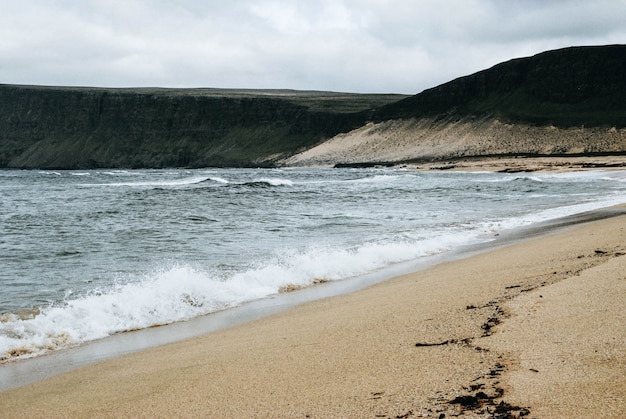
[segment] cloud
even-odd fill
[[[516,57],[531,55],[545,50],[575,45],[622,43],[626,38],[626,0],[577,1],[499,0],[358,0],[314,0],[304,1],[268,0],[209,1],[191,0],[58,0],[54,1],[34,0],[27,2],[7,2],[0,17],[0,82],[7,83],[59,85],[284,88],[368,92],[394,92],[413,93]]]

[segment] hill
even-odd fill
[[[407,97],[400,95],[376,95],[304,91],[275,90],[189,89],[163,89],[157,88],[123,89],[0,85],[0,168],[47,168],[64,169],[110,167],[140,168],[230,166],[271,166],[275,160],[312,146],[335,135],[361,126],[371,116],[371,109]]]
[[[382,106],[372,118],[376,121],[414,117],[442,117],[446,116],[465,117],[494,117],[508,123],[526,123],[561,127],[609,125],[619,127],[626,127],[626,45],[611,45],[599,47],[573,47],[541,53],[532,57],[515,59],[474,74],[454,80],[392,104]]]
[[[545,52],[531,57],[515,59],[424,91],[414,96],[383,106],[376,110],[368,124],[289,159],[284,163],[293,165],[372,164],[404,163],[486,156],[519,155],[524,156],[551,155],[558,156],[577,155],[626,154],[626,45],[610,45],[594,47],[574,47]]]

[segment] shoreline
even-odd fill
[[[518,331],[502,331],[525,307],[516,303],[524,298],[544,299],[536,293],[563,287],[580,277],[598,278],[596,271],[614,265],[624,267],[626,244],[624,206],[606,210],[603,221],[565,221],[556,231],[528,233],[498,247],[468,251],[469,256],[447,261],[343,294],[291,306],[276,313],[211,333],[113,358],[0,393],[0,409],[9,417],[29,416],[86,416],[109,417],[125,415],[255,417],[263,416],[316,417],[405,417],[467,411],[471,414],[506,408],[514,415],[528,410],[535,416],[542,405],[515,391],[518,382],[544,368],[520,369],[533,351],[520,348],[535,332],[517,336],[517,347],[506,347]],[[612,410],[597,412],[608,418],[624,410],[624,382],[613,385],[620,397],[607,404]],[[610,309],[592,311],[591,315],[624,317],[624,307],[612,305]],[[620,269],[613,267],[612,274],[601,273],[615,284],[624,279]],[[611,355],[626,346],[618,331],[612,344]],[[607,365],[624,372],[624,363],[605,355]],[[565,408],[572,408],[571,396],[562,396]],[[555,417],[566,417],[555,407],[550,407]],[[586,362],[580,352],[576,364]]]
[[[0,393],[96,363],[133,353],[227,329],[283,312],[299,305],[322,299],[353,293],[393,278],[422,271],[443,263],[466,258],[512,244],[551,234],[582,224],[626,214],[626,206],[602,208],[501,231],[493,236],[487,236],[475,243],[463,245],[437,254],[397,263],[369,273],[337,281],[331,281],[272,295],[184,321],[110,335],[106,337],[24,359],[12,359],[0,364]]]
[[[600,170],[604,171],[621,170],[626,170],[626,156],[621,154],[611,154],[607,155],[556,155],[530,156],[524,155],[512,156],[508,155],[484,156],[469,156],[453,158],[443,158],[420,162],[358,162],[348,163],[338,162],[334,163],[334,168],[368,168],[372,167],[393,168],[406,168],[419,171],[454,171],[477,172],[516,173],[558,173],[578,171]]]

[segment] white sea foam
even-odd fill
[[[74,297],[70,292],[64,304],[43,308],[40,314],[31,319],[21,319],[16,316],[5,316],[4,322],[0,324],[0,359],[35,356],[51,350],[72,346],[118,333],[181,321],[234,306],[279,292],[280,287],[288,285],[307,286],[320,279],[329,280],[339,280],[379,269],[394,263],[442,251],[468,241],[469,235],[449,234],[427,240],[380,243],[370,243],[350,249],[339,249],[331,247],[314,247],[303,251],[292,249],[281,250],[270,262],[242,272],[236,273],[226,279],[220,279],[209,273],[182,264],[152,273],[133,282],[117,285],[111,289],[96,291],[84,296]]]
[[[219,177],[209,177],[208,179],[215,182],[222,184],[226,184],[230,183],[229,181],[223,178]]]

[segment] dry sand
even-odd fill
[[[242,417],[393,418],[432,417],[513,417],[520,416],[550,418],[624,417],[626,410],[626,306],[626,215],[586,224],[561,233],[527,241],[399,277],[355,293],[304,304],[286,312],[234,328],[110,360],[0,394],[0,411],[3,418],[44,417]]]

